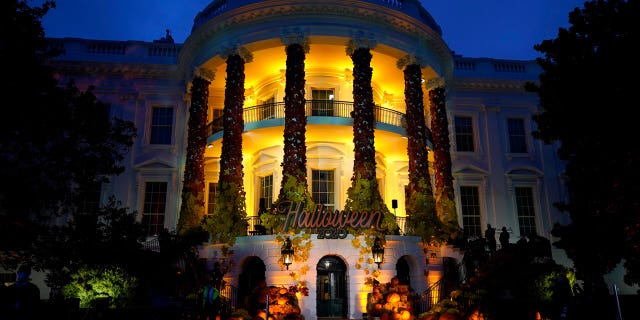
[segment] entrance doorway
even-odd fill
[[[347,317],[348,295],[347,293],[346,266],[342,259],[336,256],[324,256],[318,263],[316,268],[317,272],[317,281],[316,285],[317,291],[317,314],[318,318],[341,318],[343,319]]]
[[[264,262],[259,258],[255,256],[251,256],[246,259],[242,266],[241,272],[239,276],[238,295],[238,301],[235,307],[247,309],[252,317],[257,314],[257,310],[259,306],[258,297],[258,292],[256,289],[261,283],[265,281],[265,272],[266,268]]]

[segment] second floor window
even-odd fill
[[[312,198],[315,204],[323,204],[327,210],[335,211],[335,191],[334,187],[335,185],[334,170],[312,170]]]
[[[525,131],[524,124],[524,119],[518,118],[510,118],[507,123],[508,127],[509,147],[509,153],[527,153],[527,148]]]
[[[316,89],[312,89],[312,116],[333,116],[333,105],[334,93],[333,89],[322,89],[324,90]]]
[[[456,116],[454,119],[456,151],[461,152],[474,152],[474,135],[472,121],[472,117],[460,116]]]
[[[481,217],[478,187],[476,186],[460,186],[460,197],[462,220],[462,225],[464,236],[468,238],[471,237],[482,237],[481,222]]]
[[[151,123],[149,144],[164,145],[168,145],[172,143],[173,115],[173,108],[169,107],[154,107],[152,111],[152,116]]]
[[[261,113],[261,119],[263,120],[275,118],[276,104],[275,97],[272,97],[262,102]]]

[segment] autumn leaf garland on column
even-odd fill
[[[432,137],[434,146],[434,164],[435,186],[436,210],[440,219],[444,225],[445,231],[450,234],[450,237],[455,238],[460,231],[454,199],[454,194],[451,157],[447,114],[446,113],[446,102],[445,87],[439,86],[429,90],[430,114],[432,115],[431,124]]]
[[[204,210],[204,191],[205,187],[204,172],[204,154],[206,142],[206,120],[208,105],[208,97],[209,93],[208,88],[210,81],[198,76],[192,80],[191,95],[191,105],[189,110],[188,131],[185,170],[183,180],[183,186],[181,195],[182,199],[180,213],[180,217],[178,223],[178,234],[183,235],[201,227]]]
[[[422,77],[420,65],[416,63],[409,63],[401,60],[398,66],[404,66],[405,96],[408,146],[409,170],[408,199],[405,199],[408,225],[410,225],[414,234],[421,236],[424,242],[434,244],[442,242],[448,238],[446,235],[442,234],[442,225],[436,214],[434,197],[428,167],[427,134],[428,130],[424,116],[422,84]]]
[[[373,111],[374,107],[373,92],[371,84],[372,74],[371,62],[372,56],[368,47],[355,47],[354,42],[346,49],[353,62],[353,91],[354,109],[352,113],[353,123],[354,161],[353,174],[351,181],[351,185],[347,191],[347,197],[344,209],[354,211],[380,211],[384,216],[380,227],[392,234],[397,228],[395,217],[391,215],[380,194],[376,177],[376,167],[374,137],[375,120]]]
[[[234,244],[236,236],[245,236],[247,228],[245,201],[245,192],[243,186],[243,175],[242,134],[244,127],[243,113],[245,76],[244,71],[245,59],[250,60],[248,53],[243,56],[236,52],[229,54],[227,59],[225,96],[223,114],[223,135],[219,178],[215,212],[205,221],[205,228],[210,234],[212,243],[221,243]]]
[[[284,38],[285,43],[290,40],[285,49],[287,57],[286,61],[285,105],[285,126],[283,135],[284,143],[282,167],[282,181],[278,197],[273,206],[290,201],[297,203],[304,202],[306,210],[311,211],[314,204],[308,189],[306,169],[306,125],[307,121],[305,111],[305,55],[309,49],[303,39],[294,36],[294,40]],[[275,212],[271,211],[261,216],[262,225],[269,229],[275,230],[279,233],[282,226],[281,220]]]

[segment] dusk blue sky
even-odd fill
[[[543,40],[555,38],[559,27],[568,27],[568,13],[576,7],[582,7],[585,0],[421,0],[424,6],[431,14],[443,30],[443,37],[452,51],[467,57],[482,57],[523,60],[534,59],[541,55],[532,47]],[[212,1],[207,0],[56,0],[57,7],[51,10],[42,20],[47,37],[69,37],[106,40],[133,40],[150,41],[164,37],[166,28],[170,30],[175,42],[183,43],[190,33],[194,17]]]

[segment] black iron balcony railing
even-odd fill
[[[351,113],[353,110],[353,102],[346,101],[324,100],[307,100],[305,106],[305,113],[307,117],[330,117],[351,118]],[[284,102],[268,103],[246,108],[243,111],[243,117],[245,125],[251,123],[273,119],[281,119],[285,117],[284,112]],[[378,106],[374,106],[374,114],[376,122],[404,128],[406,127],[405,114],[397,111]],[[222,117],[215,119],[207,125],[207,133],[209,136],[223,130]]]

